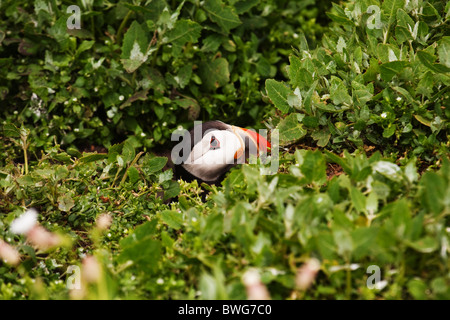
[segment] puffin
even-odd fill
[[[252,155],[258,157],[267,153],[270,149],[271,145],[266,138],[254,131],[225,123],[218,120],[214,120],[203,123],[198,123],[189,131],[185,130],[184,134],[172,135],[172,141],[178,141],[178,144],[173,147],[170,157],[173,167],[175,178],[180,178],[188,182],[196,180],[200,183],[205,183],[211,185],[215,185],[219,183],[224,179],[227,172],[236,165],[245,163]]]

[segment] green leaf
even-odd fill
[[[159,260],[161,256],[161,244],[159,241],[151,239],[150,237],[146,237],[134,242],[132,245],[125,247],[117,258],[119,262],[124,263],[131,261],[133,265],[137,265],[141,266],[141,270],[145,270],[147,272],[153,272],[156,268]]]
[[[15,138],[19,138],[21,135],[20,129],[18,128],[13,124],[5,124],[2,131],[4,136],[9,137]]]
[[[407,283],[408,290],[414,299],[419,300],[424,300],[427,298],[426,291],[428,288],[427,284],[422,280],[420,279],[412,279]]]
[[[105,159],[107,158],[107,154],[101,153],[83,153],[83,156],[77,160],[81,163],[87,163]]]
[[[437,57],[423,50],[418,50],[417,55],[422,64],[431,70],[434,71],[438,73],[446,73],[450,72],[450,68],[442,64],[436,63],[435,62],[437,58]]]
[[[168,225],[170,227],[174,229],[180,229],[183,225],[183,214],[176,211],[170,210],[166,210],[161,213],[161,217],[162,221]]]
[[[75,56],[79,56],[81,53],[90,49],[91,49],[95,42],[94,40],[88,41],[90,40],[84,40],[77,49]]]
[[[365,212],[366,208],[366,198],[362,193],[361,191],[354,187],[351,187],[350,192],[350,197],[352,201],[352,204],[354,207],[358,212]]]
[[[439,248],[439,243],[435,238],[428,236],[425,237],[420,239],[416,241],[408,243],[409,246],[415,250],[422,253],[430,253],[434,251]]]
[[[143,168],[148,174],[152,174],[158,172],[163,169],[166,164],[168,160],[168,158],[164,157],[154,157],[143,163]]]
[[[329,131],[327,130],[322,130],[312,133],[311,136],[312,138],[317,141],[317,145],[320,147],[325,147],[328,143],[331,137],[331,135]]]
[[[202,82],[206,89],[210,91],[214,91],[218,88],[225,85],[229,82],[230,77],[229,66],[228,61],[224,58],[218,58],[213,61],[207,61],[201,64],[199,68],[199,75],[202,80]]]
[[[311,74],[309,71],[302,67],[302,62],[297,56],[291,55],[289,58],[290,63],[289,68],[289,72],[288,72],[290,80],[292,87],[298,87],[301,89],[310,88],[313,82],[313,79]]]
[[[148,40],[146,33],[142,27],[137,21],[133,21],[130,27],[126,33],[123,40],[122,49],[121,60],[124,67],[126,71],[130,73],[133,72],[141,65],[146,61],[150,52],[147,52]]]
[[[136,154],[135,153],[135,149],[131,140],[126,140],[123,146],[122,153],[122,157],[125,163],[129,163],[133,160],[134,160]]]
[[[286,113],[290,110],[290,107],[287,98],[291,91],[285,84],[272,79],[267,79],[265,83],[266,90],[270,99],[274,104],[281,112]]]
[[[242,23],[239,18],[239,17],[234,11],[232,7],[226,5],[220,0],[209,0],[205,2],[203,8],[208,14],[210,20],[218,24],[227,35],[230,31],[230,30],[238,26]]]
[[[352,103],[352,99],[348,92],[347,86],[344,84],[342,80],[334,76],[331,77],[330,97],[335,105],[345,104],[347,105],[351,105]]]
[[[450,36],[444,36],[438,43],[438,48],[437,50],[440,62],[442,64],[449,68],[450,68]]]
[[[178,182],[173,180],[170,180],[167,188],[164,188],[164,201],[168,200],[168,199],[176,197],[180,192],[180,186]]]
[[[383,64],[380,66],[380,70],[381,78],[385,81],[391,81],[393,77],[402,71],[408,64],[408,62],[404,61],[392,61]]]
[[[293,143],[297,141],[306,135],[306,131],[303,127],[301,123],[298,122],[297,114],[291,114],[285,118],[286,119],[281,120],[277,127],[279,131],[279,141],[281,146],[286,145]]]
[[[354,230],[351,233],[352,240],[354,244],[354,248],[353,255],[355,259],[360,259],[365,256],[369,256],[374,248],[377,234],[378,234],[378,228],[374,227],[362,227]]]
[[[181,19],[176,22],[174,28],[171,30],[169,30],[163,39],[163,43],[172,43],[174,48],[173,52],[175,57],[178,57],[184,45],[189,42],[192,43],[196,43],[201,33],[202,27],[197,23],[193,21],[186,19]]]
[[[445,179],[441,176],[434,172],[428,172],[423,175],[420,182],[420,185],[422,189],[421,195],[423,204],[426,209],[437,215],[441,213],[444,207],[443,202],[447,195],[445,194],[447,187]]]
[[[139,171],[134,167],[130,167],[128,170],[128,176],[132,184],[136,183],[139,179],[140,177],[139,175]]]
[[[58,198],[58,209],[65,212],[69,212],[74,205],[75,205],[74,201],[70,195],[66,194],[64,194]]]
[[[388,24],[391,25],[396,19],[397,10],[403,8],[405,4],[405,0],[384,0],[382,4],[381,8],[384,14],[386,14],[388,18]]]
[[[431,127],[431,121],[425,118],[420,115],[414,115],[414,118],[418,121],[424,125],[429,126],[427,127]]]
[[[134,232],[124,239],[120,240],[120,246],[122,251],[118,257],[118,262],[123,263],[130,261],[135,265],[140,265],[146,271],[150,272],[154,271],[161,256],[161,242],[152,239],[156,230],[157,219],[154,219],[143,224],[137,227]]]
[[[413,39],[411,32],[405,27],[401,26],[396,26],[395,29],[395,35],[398,43],[401,44],[406,41],[412,41]]]
[[[326,174],[326,162],[324,157],[319,150],[314,151],[308,150],[303,157],[303,162],[301,166],[301,171],[305,177],[307,183],[315,183],[318,185],[325,183],[327,177]]]
[[[341,256],[347,259],[349,259],[351,255],[354,248],[353,240],[349,231],[340,227],[338,227],[334,226],[332,230],[333,232],[333,236],[337,249],[337,253]]]

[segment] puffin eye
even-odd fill
[[[220,148],[220,144],[219,140],[216,139],[215,136],[212,136],[211,138],[210,145],[210,149],[213,150],[218,149]]]

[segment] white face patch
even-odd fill
[[[192,149],[183,166],[190,173],[206,181],[212,181],[218,178],[223,173],[225,168],[237,162],[235,156],[237,155],[238,163],[242,163],[241,158],[242,152],[239,151],[244,148],[242,139],[232,132],[227,130],[212,130],[207,132],[206,132],[201,141],[196,144]],[[212,141],[215,141],[212,146],[211,143]]]
[[[242,142],[233,132],[225,130],[211,130],[203,136],[203,139],[194,146],[184,164],[233,164],[235,159],[235,154],[242,146]],[[211,140],[216,140],[221,146],[217,148],[211,148]]]

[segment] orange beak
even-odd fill
[[[261,135],[256,132],[249,129],[233,126],[233,130],[241,142],[241,146],[237,152],[235,153],[234,158],[237,159],[241,157],[244,151],[244,141],[243,141],[241,136],[235,131],[236,129],[241,130],[251,139],[256,146],[257,148],[258,156],[259,156],[261,152],[266,153],[271,148],[271,144]]]
[[[258,149],[258,153],[261,151],[267,153],[268,149],[269,151],[271,147],[271,144],[262,136],[256,132],[248,129],[242,128],[241,129],[245,131],[248,135],[255,143]]]

